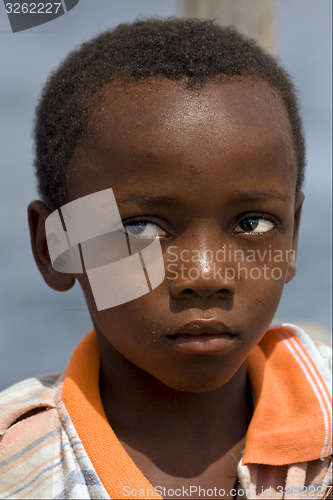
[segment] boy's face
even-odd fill
[[[143,232],[143,236],[158,232],[164,257],[166,278],[155,290],[130,302],[98,312],[87,280],[83,274],[78,276],[88,304],[99,339],[105,346],[105,338],[122,357],[168,386],[178,390],[198,392],[215,389],[223,385],[233,376],[270,325],[278,305],[284,284],[294,276],[295,267],[290,250],[296,250],[298,223],[302,194],[295,195],[297,170],[291,132],[285,109],[275,91],[265,82],[248,78],[236,78],[208,83],[199,91],[188,91],[179,83],[163,79],[124,86],[114,84],[110,86],[92,119],[90,149],[78,151],[68,189],[73,200],[107,188],[113,189],[123,223],[129,233]],[[107,355],[102,352],[102,363],[108,363]]]

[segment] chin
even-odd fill
[[[203,377],[199,378],[198,376],[191,377],[177,378],[177,380],[161,380],[159,381],[169,388],[179,392],[192,393],[204,393],[216,390],[222,387],[231,379],[232,375],[230,377],[226,377],[215,379],[207,378]]]

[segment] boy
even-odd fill
[[[328,498],[331,482],[330,470],[331,438],[329,378],[325,345],[316,347],[305,333],[293,325],[270,327],[285,283],[293,279],[301,208],[303,200],[304,142],[293,86],[284,71],[255,44],[234,31],[196,20],[149,21],[121,26],[94,39],[69,56],[48,82],[37,111],[36,132],[36,171],[42,200],[29,205],[29,221],[34,258],[48,286],[63,292],[79,280],[95,327],[75,351],[64,375],[30,379],[2,393],[0,495],[11,498]]]

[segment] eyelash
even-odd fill
[[[141,218],[132,220],[123,221],[123,225],[126,231],[129,225],[130,226],[135,226],[139,227],[140,224],[145,224],[149,225],[158,226],[159,229],[165,233],[168,233],[168,231],[162,227],[161,227],[160,223],[157,222],[148,218],[142,217]],[[134,233],[131,233],[127,230],[128,234],[134,235]],[[164,235],[158,235],[159,238],[164,237]],[[137,233],[137,236],[140,237],[140,233]],[[157,236],[150,236],[151,238]],[[149,238],[149,235],[145,237]]]

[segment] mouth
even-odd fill
[[[201,354],[216,354],[230,350],[237,340],[237,335],[223,323],[212,319],[210,320],[197,320],[189,323],[183,326],[178,330],[167,337],[169,341],[176,349],[187,352]]]

